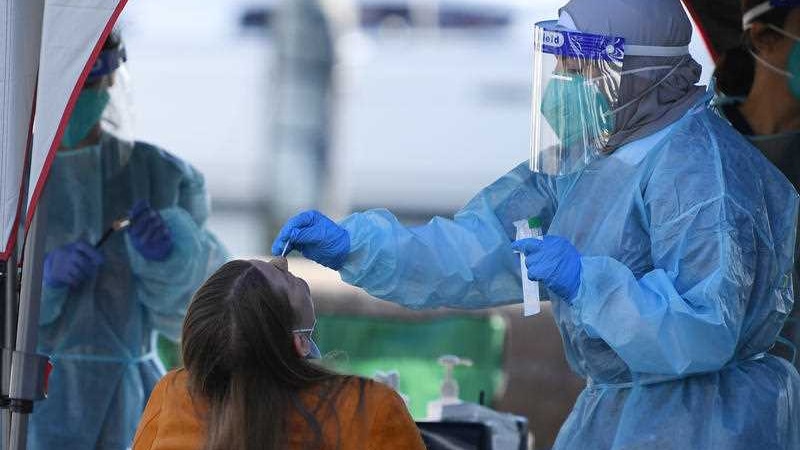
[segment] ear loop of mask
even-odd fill
[[[305,339],[308,339],[309,343],[311,342],[310,336],[313,332],[315,328],[305,328],[303,329],[296,329],[292,330],[292,333],[295,334],[304,335],[308,334],[308,337]],[[308,352],[302,357],[307,358],[312,354],[313,350],[311,347]]]
[[[684,56],[676,65],[672,66],[667,65],[663,66],[655,66],[647,67],[620,72],[620,76],[643,72],[656,70],[671,69],[667,74],[637,97],[626,103],[610,111],[603,113],[603,116],[606,117],[617,113],[629,107],[638,102],[653,91],[671,76],[687,61],[688,57]]]
[[[773,71],[786,77],[791,79],[795,77],[795,75],[788,71],[780,68],[774,65],[763,58],[754,51],[753,52],[752,46],[748,45],[748,52],[758,61],[763,65]],[[796,42],[800,42],[800,38],[772,24],[766,24],[767,27],[786,37],[795,41]]]

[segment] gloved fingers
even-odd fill
[[[313,211],[306,211],[293,217],[287,221],[281,229],[278,235],[273,243],[271,251],[274,256],[278,256],[283,254],[285,247],[287,254],[295,249],[299,249],[298,240],[300,234],[302,230],[306,230],[315,223],[315,213],[320,214]],[[287,242],[289,243],[288,249]]]
[[[282,255],[284,249],[289,239],[289,235],[279,234],[273,242],[271,249],[272,256],[278,256]]]
[[[168,229],[165,224],[161,223],[151,223],[150,226],[143,230],[141,234],[137,235],[141,242],[146,243],[157,241],[161,240],[168,237]]]
[[[525,261],[531,278],[540,281],[552,279],[556,272],[558,272],[561,261],[556,256],[543,252],[539,252],[527,256]]]
[[[134,222],[138,221],[143,214],[152,209],[148,201],[143,199],[138,201],[137,201],[131,209],[129,213],[130,221]]]
[[[528,255],[532,253],[537,252],[542,249],[544,244],[541,239],[531,238],[527,238],[518,240],[512,243],[512,249],[516,252],[522,253]]]
[[[574,247],[570,241],[562,237],[553,235],[548,235],[543,237],[543,243],[548,246],[551,247],[557,251],[562,252],[573,249]]]
[[[159,214],[151,209],[139,215],[137,219],[133,220],[130,230],[133,235],[141,236],[148,232],[152,228],[156,227],[162,224],[163,220]]]
[[[74,257],[70,259],[69,264],[65,271],[67,284],[73,287],[77,286],[81,281],[90,277],[93,272],[93,266],[83,257],[75,254]]]
[[[131,225],[129,229],[129,233],[131,236],[140,237],[145,233],[150,226],[149,222],[146,220],[139,220],[133,221],[133,219]]]
[[[296,231],[290,223],[291,222],[287,222],[281,229],[278,235],[274,241],[271,250],[273,256],[280,256],[283,252],[286,245],[291,239],[294,233],[296,235]],[[287,252],[292,250],[290,248]]]
[[[544,277],[544,271],[542,270],[541,259],[534,254],[526,256],[525,263],[527,270],[528,274],[528,278],[534,281],[541,281]]]
[[[60,282],[67,286],[71,288],[75,288],[80,284],[80,280],[84,279],[84,275],[80,271],[80,270],[74,267],[72,267],[64,272],[62,278]]]
[[[146,209],[137,212],[137,216],[132,216],[131,221],[130,233],[135,236],[141,236],[153,227],[159,226],[164,222],[160,214],[155,210],[149,207],[149,204]]]
[[[290,228],[288,229],[296,228],[300,229],[312,226],[318,222],[320,216],[324,216],[320,212],[313,210],[307,210],[309,211],[304,211],[294,216],[287,221],[285,228]]]
[[[147,240],[148,244],[152,244],[154,246],[160,247],[164,248],[172,245],[172,240],[170,235],[166,232],[162,231],[157,235],[152,238],[152,240],[148,241]]]
[[[294,248],[302,251],[304,246],[310,244],[314,244],[323,247],[327,244],[329,240],[326,232],[327,231],[316,226],[310,226],[312,227],[297,228],[293,230],[291,237],[291,243]]]
[[[94,266],[98,266],[104,263],[105,259],[103,254],[95,248],[84,241],[80,241],[76,243],[74,248],[77,253],[84,256],[87,262]]]
[[[88,265],[72,265],[67,271],[67,276],[68,284],[73,285],[73,286],[79,284],[81,281],[90,277],[92,273]]]
[[[172,238],[171,233],[169,228],[166,224],[162,223],[160,227],[158,227],[158,231],[155,236],[154,239],[160,242],[171,242]]]

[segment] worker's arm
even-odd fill
[[[206,241],[206,236],[186,211],[178,207],[172,207],[159,211],[172,237],[172,249],[164,260],[154,260],[144,257],[133,245],[130,235],[126,233],[126,241],[131,267],[135,277],[135,288],[137,300],[146,306],[150,312],[151,326],[171,339],[178,339],[182,321],[192,294],[204,280],[209,271],[209,247]]]
[[[519,256],[512,251],[511,244],[515,237],[514,221],[539,215],[547,228],[555,212],[556,196],[552,178],[532,173],[525,162],[479,193],[453,219],[435,218],[425,226],[405,227],[388,210],[374,210],[352,215],[341,223],[350,236],[350,253],[340,272],[344,281],[363,288],[376,297],[396,302],[410,308],[430,308],[442,306],[461,308],[477,308],[519,302],[522,298]]]
[[[64,305],[72,292],[81,289],[92,289],[93,287],[85,287],[87,282],[96,276],[98,268],[105,263],[105,258],[97,249],[85,241],[79,240],[50,250],[45,257],[43,267],[43,279],[41,295],[41,313],[39,319],[40,325],[47,325],[55,321],[60,315]]]
[[[149,195],[155,207],[165,204],[159,212],[165,221],[171,235],[173,247],[167,258],[161,261],[144,258],[133,246],[128,233],[126,237],[133,272],[136,276],[136,298],[148,308],[152,327],[172,339],[178,338],[187,306],[194,292],[210,274],[223,263],[228,253],[212,233],[204,225],[210,213],[210,204],[202,175],[189,164],[160,149],[138,142],[141,149],[149,151],[147,171],[151,186]]]
[[[69,287],[63,287],[55,288],[44,285],[42,286],[41,295],[39,325],[48,325],[54,322],[60,315],[64,305],[68,298],[70,291]]]

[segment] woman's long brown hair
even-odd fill
[[[183,329],[182,359],[189,376],[189,389],[192,396],[206,400],[209,406],[206,450],[276,450],[285,448],[287,443],[287,416],[294,412],[306,420],[313,435],[307,444],[311,448],[322,448],[322,432],[319,405],[328,405],[332,412],[333,404],[344,383],[341,377],[298,356],[295,350],[292,329],[294,314],[287,298],[271,289],[266,277],[248,261],[233,261],[226,264],[210,277],[197,292],[188,310]],[[314,386],[320,386],[318,407],[312,412],[305,410],[298,396],[299,392]]]

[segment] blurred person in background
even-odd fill
[[[303,212],[288,221],[273,244],[274,255],[294,248],[307,257],[340,272],[342,279],[378,297],[412,308],[482,308],[519,302],[522,297],[519,251],[524,257],[525,277],[546,286],[570,367],[588,382],[557,437],[554,449],[800,449],[800,374],[784,359],[769,355],[793,302],[791,281],[799,195],[777,169],[716,113],[706,88],[698,85],[701,69],[688,52],[693,27],[680,0],[571,0],[560,11],[559,19],[536,24],[534,35],[534,144],[543,141],[530,162],[524,162],[478,194],[452,220],[437,217],[425,226],[405,227],[386,209],[357,213],[337,223],[316,211]],[[543,223],[544,238],[515,240],[515,222],[536,217]]]
[[[353,23],[355,11],[350,0],[283,0],[279,5],[275,19],[275,39],[276,53],[271,86],[275,100],[271,118],[271,136],[270,183],[267,188],[269,208],[268,220],[271,230],[277,230],[292,214],[301,209],[329,207],[334,196],[329,195],[334,182],[331,177],[333,160],[331,141],[332,124],[335,105],[336,81],[334,69],[336,61],[336,40]]]
[[[741,46],[727,51],[715,73],[716,85],[720,95],[717,102],[722,113],[738,131],[747,137],[792,183],[796,189],[800,189],[800,0],[767,1],[755,0],[745,0],[742,5],[744,30]],[[800,307],[796,300],[793,309],[781,334],[786,346],[776,346],[775,352],[788,357],[800,370],[800,361],[797,357],[797,350],[800,346]],[[795,257],[795,295],[800,291],[798,272],[800,258]]]
[[[192,293],[224,260],[224,249],[205,227],[210,205],[202,175],[185,162],[152,145],[131,139],[126,91],[125,49],[117,30],[109,36],[83,86],[63,134],[42,200],[47,222],[46,250],[39,333],[39,352],[50,355],[55,365],[50,381],[48,399],[37,406],[30,423],[29,449],[125,449],[130,446],[137,422],[150,391],[164,372],[154,348],[156,331],[176,340]]]
[[[316,319],[308,285],[290,273],[286,258],[276,258],[270,262],[238,260],[227,263],[209,278],[194,296],[184,323],[182,342],[182,357],[185,367],[171,372],[160,381],[145,408],[132,450],[292,450],[296,449],[345,450],[425,450],[420,435],[401,397],[389,387],[375,381],[331,372],[312,361],[320,354],[311,337]]]

